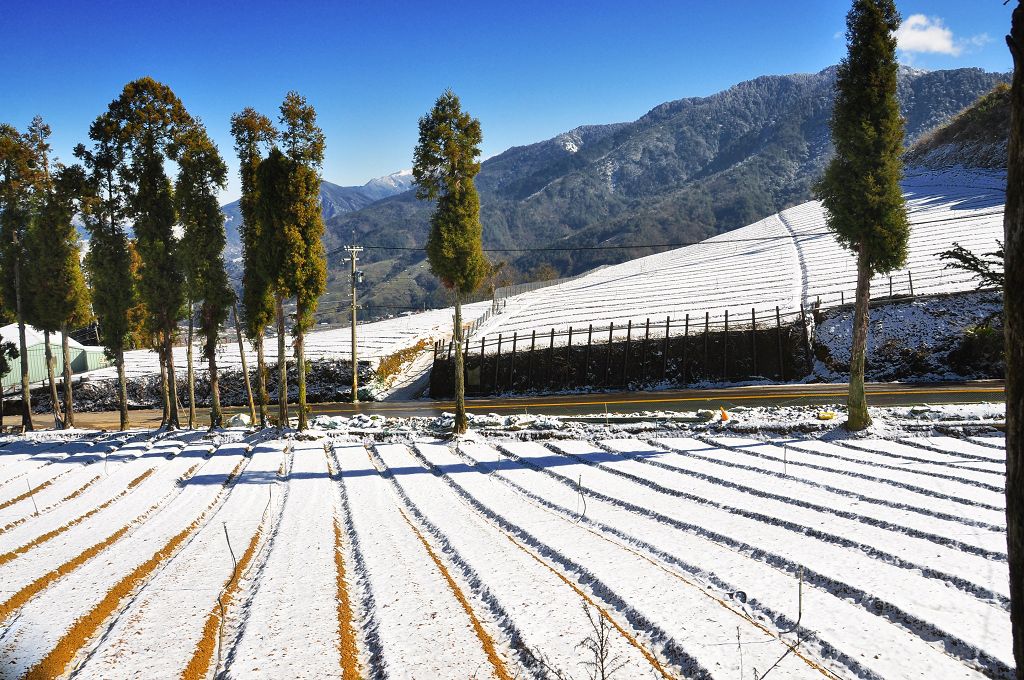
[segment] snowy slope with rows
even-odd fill
[[[1000,435],[966,438],[892,433],[893,439],[747,438],[719,429],[625,432],[568,430],[548,441],[524,441],[496,432],[457,442],[437,440],[415,425],[406,437],[369,443],[347,435],[275,439],[271,431],[71,433],[0,439],[0,678],[74,677],[387,678],[574,678],[594,656],[581,642],[603,637],[621,678],[730,679],[765,673],[781,678],[1010,678],[1012,669],[1004,515],[1005,441]]]
[[[751,307],[772,318],[777,305],[783,314],[799,311],[801,303],[829,305],[853,299],[856,281],[855,258],[828,233],[821,204],[814,200],[698,244],[604,268],[568,282],[509,298],[505,313],[497,316],[481,330],[489,336],[537,333],[574,326],[577,330],[617,323],[663,322],[668,317],[681,322],[688,313],[693,324],[702,323],[707,312],[713,322],[722,319],[727,309],[732,319],[749,320]],[[911,228],[907,266],[891,273],[893,294],[909,293],[924,294],[970,290],[978,287],[967,273],[946,269],[937,256],[955,241],[976,252],[992,252],[1002,237],[1002,215],[1005,198],[1005,175],[1001,173],[954,170],[943,172],[909,172],[903,183]],[[879,275],[872,282],[872,297],[888,296],[890,275]]]

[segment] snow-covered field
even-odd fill
[[[421,340],[427,340],[430,345],[434,339],[448,338],[452,331],[453,308],[445,308],[359,325],[357,339],[358,359],[374,362],[387,355],[414,345]],[[351,359],[351,332],[348,327],[322,331],[313,331],[306,336],[306,360]],[[136,350],[125,353],[126,374],[129,378],[151,376],[160,373],[156,352],[146,350]],[[218,346],[217,359],[219,368],[240,370],[241,364],[237,341]],[[187,369],[187,353],[185,347],[175,347],[174,355],[177,374],[180,379]],[[481,315],[492,305],[489,301],[465,305],[464,310],[467,319],[471,320]],[[89,380],[116,380],[116,368],[112,366],[84,374]],[[265,342],[265,351],[269,361],[277,361],[277,337],[268,337]],[[198,339],[193,358],[197,372],[205,372],[207,365],[199,354]],[[246,358],[251,368],[255,366],[256,353],[246,341]],[[291,358],[291,338],[288,338],[288,353]]]
[[[756,434],[772,417],[792,423],[814,420],[816,412],[746,411],[729,421],[753,424],[754,435],[720,423],[586,426],[543,417],[513,422],[486,415],[475,419],[476,434],[457,443],[437,438],[427,421],[321,421],[339,429],[273,440],[269,432],[49,433],[0,440],[0,677],[169,677],[522,678],[588,677],[589,643],[604,642],[619,678],[768,678],[934,678],[1009,677],[1012,668],[1004,523],[1004,439],[984,424],[1000,417],[998,405],[877,413],[879,426],[869,438]]]
[[[773,321],[776,305],[784,315],[798,312],[801,304],[826,306],[853,300],[856,281],[855,259],[827,230],[820,202],[812,201],[694,245],[606,267],[568,282],[510,298],[505,313],[497,316],[480,330],[489,337],[540,334],[549,330],[581,329],[633,322],[635,327],[649,317],[653,324],[663,324],[667,316],[680,324],[689,313],[692,327],[702,326],[707,312],[713,322],[722,320],[727,309],[734,321],[746,322],[752,309]],[[903,183],[911,226],[908,259],[905,268],[891,273],[893,295],[909,294],[912,280],[915,295],[977,289],[977,283],[965,272],[945,269],[937,254],[952,247],[954,241],[980,254],[994,251],[1002,237],[1002,217],[1005,200],[1005,173],[951,170],[943,172],[909,171]],[[878,275],[872,282],[872,297],[889,296],[889,275]]]

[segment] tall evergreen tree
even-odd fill
[[[94,143],[91,150],[80,144],[75,148],[75,155],[82,160],[88,170],[89,178],[87,196],[82,205],[82,218],[91,237],[85,263],[88,282],[92,290],[93,310],[99,322],[101,341],[117,369],[118,381],[118,399],[121,431],[129,428],[124,351],[133,346],[134,323],[130,312],[139,304],[135,279],[132,274],[130,241],[124,227],[126,204],[124,188],[120,180],[125,160],[119,124],[110,113],[103,113],[91,124],[89,134]]]
[[[29,288],[33,291],[32,312],[33,325],[45,330],[47,345],[51,333],[61,333],[63,381],[63,427],[74,427],[73,389],[71,381],[71,360],[68,336],[70,328],[85,325],[91,318],[90,299],[80,264],[80,244],[77,231],[72,221],[76,213],[83,212],[83,200],[87,200],[90,192],[85,171],[81,166],[59,166],[54,174],[52,186],[38,218],[33,223],[27,235],[27,247],[32,265],[26,277]],[[48,370],[51,383],[51,399],[58,400],[53,384],[51,352],[47,347]]]
[[[489,264],[482,250],[482,228],[479,215],[480,205],[474,179],[480,168],[479,158],[482,135],[479,121],[462,110],[458,97],[449,89],[438,98],[430,112],[419,120],[419,140],[414,152],[413,175],[417,186],[416,195],[419,200],[436,200],[436,206],[430,222],[431,228],[426,249],[431,270],[454,295],[455,307],[454,331],[456,416],[453,428],[456,434],[464,433],[468,426],[465,410],[461,302],[480,285],[489,270]]]
[[[278,340],[278,427],[286,427],[288,422],[287,358],[285,348],[286,331],[283,304],[292,284],[287,280],[289,244],[297,240],[296,228],[286,211],[290,198],[291,160],[275,146],[260,164],[257,171],[258,221],[262,230],[260,268],[268,289],[272,293]]]
[[[848,55],[838,66],[835,103],[831,121],[832,136],[836,152],[816,190],[825,207],[827,224],[839,242],[857,254],[857,282],[850,368],[847,430],[858,431],[870,426],[864,387],[864,376],[869,320],[870,280],[874,274],[887,272],[902,265],[906,258],[909,229],[901,187],[904,124],[897,100],[897,71],[895,30],[899,27],[900,19],[893,0],[855,0],[847,16]]]
[[[296,299],[296,312],[294,329],[294,348],[297,367],[298,397],[298,430],[305,430],[307,423],[304,341],[305,333],[312,327],[319,298],[326,288],[326,256],[322,240],[324,229],[319,196],[321,180],[320,171],[324,155],[325,139],[322,130],[317,126],[315,109],[297,92],[289,92],[280,108],[281,138],[290,161],[289,197],[286,211],[292,224],[286,232],[289,236],[287,264],[283,280],[290,283],[287,292]]]
[[[19,327],[19,351],[21,370],[21,406],[22,426],[25,431],[33,430],[30,386],[29,382],[25,325],[29,310],[29,298],[25,281],[27,266],[26,236],[31,222],[38,214],[41,201],[47,190],[48,170],[48,142],[49,129],[38,117],[33,120],[26,134],[21,134],[11,125],[0,125],[0,268],[2,272],[3,298],[14,303],[13,308]]]
[[[266,246],[258,209],[257,170],[265,154],[277,138],[277,132],[270,120],[250,107],[231,117],[231,131],[235,141],[235,150],[239,159],[241,187],[240,209],[242,217],[241,236],[243,255],[243,304],[245,312],[245,331],[257,354],[257,386],[260,424],[266,428],[268,407],[267,372],[264,351],[265,328],[272,322],[274,315],[273,299],[264,265],[267,258],[263,251]]]
[[[227,168],[217,149],[199,122],[180,135],[179,174],[175,192],[179,216],[184,229],[181,245],[190,300],[201,300],[199,316],[199,329],[203,337],[203,354],[208,363],[211,398],[211,428],[221,427],[223,423],[219,393],[219,385],[216,361],[216,349],[219,331],[227,316],[234,297],[229,285],[222,257],[226,241],[223,216],[217,201],[218,191],[226,186]]]
[[[167,428],[180,428],[173,346],[184,303],[184,277],[179,256],[179,244],[174,229],[177,220],[171,182],[165,170],[165,159],[176,160],[179,151],[178,136],[193,123],[181,102],[168,86],[147,77],[127,84],[119,98],[111,104],[110,111],[121,124],[122,139],[131,160],[122,176],[128,186],[128,213],[133,223],[138,251],[142,260],[139,284],[139,291],[150,313],[150,327],[158,337],[167,376]]]
[[[1006,199],[1004,218],[1005,277],[1004,282],[1004,319],[1006,359],[1006,437],[1007,472],[1006,481],[1006,508],[1010,598],[1010,614],[1017,679],[1024,679],[1024,3],[1019,2],[1013,13],[1011,32],[1006,39],[1015,64],[1011,92],[1011,112]]]

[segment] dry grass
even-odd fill
[[[39,513],[44,513],[61,504],[72,500],[82,494],[90,487],[101,479],[103,475],[98,475],[78,489],[51,505],[44,508]],[[0,528],[0,535],[20,525],[34,515],[27,515]]]
[[[513,680],[513,676],[509,672],[498,653],[493,639],[480,622],[467,599],[444,564],[423,535],[411,521],[404,511],[400,509],[398,510],[423,545],[432,560],[445,579],[450,589],[470,619],[474,630],[483,647],[487,657],[494,669],[496,676],[501,680]]]
[[[151,468],[130,482],[124,490],[104,503],[57,528],[41,535],[35,539],[7,553],[0,554],[0,567],[34,548],[56,537],[105,509],[128,493],[152,474],[154,470]]]
[[[376,372],[378,380],[382,381],[400,372],[403,365],[411,361],[429,346],[426,339],[421,339],[414,345],[397,351],[380,359]]]

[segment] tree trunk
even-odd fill
[[[45,360],[47,369],[47,376],[55,429],[63,429],[63,420],[55,377],[55,358],[52,351],[50,331],[44,329]]]
[[[454,370],[455,374],[455,419],[452,431],[456,434],[464,434],[468,428],[465,406],[465,394],[464,365],[462,333],[461,293],[456,289],[455,296],[455,319],[454,338],[455,360]]]
[[[264,337],[262,334],[254,341],[257,357],[257,384],[259,408],[259,418],[260,426],[264,428],[267,427],[267,420],[269,408],[269,399],[267,386],[268,376],[264,352]]]
[[[20,255],[16,254],[14,264],[14,270],[16,301],[16,311],[19,333],[20,368],[21,374],[21,395],[22,427],[25,432],[33,430],[28,358],[27,353],[27,344],[23,311],[20,272]]]
[[[285,322],[283,308],[283,298],[279,293],[275,298],[275,307],[277,322],[278,344],[278,372],[279,376],[278,393],[278,427],[283,428],[288,427],[288,402],[286,349],[285,336]]]
[[[188,417],[188,426],[190,430],[195,427],[196,414],[195,407],[195,393],[194,376],[195,378],[193,355],[194,327],[194,308],[191,301],[188,306],[189,320],[187,334],[187,374],[189,406]]]
[[[219,428],[223,426],[223,419],[219,394],[219,380],[216,361],[216,338],[214,334],[213,342],[208,341],[207,346],[210,392],[211,406],[210,429]]]
[[[169,397],[169,393],[167,377],[167,364],[165,358],[164,346],[162,346],[157,350],[160,367],[161,385],[162,405],[163,411],[161,421],[161,428],[165,427],[169,422],[170,414]]]
[[[857,265],[858,273],[853,326],[848,401],[848,419],[845,427],[851,431],[859,431],[871,426],[871,419],[868,413],[865,393],[864,380],[868,333],[870,317],[870,289],[871,271],[865,249],[861,246],[858,252]]]
[[[307,426],[306,386],[304,344],[304,331],[297,327],[294,344],[297,367],[298,397],[298,427],[299,431],[305,430]],[[298,313],[296,317],[301,318],[301,313]]]
[[[242,334],[239,324],[239,318],[238,314],[237,303],[233,305],[234,322],[241,363],[241,367],[248,404],[250,418],[250,422],[255,426],[256,416],[253,394]]]
[[[1007,539],[1011,606],[1010,614],[1017,679],[1024,679],[1024,3],[1019,3],[1013,13],[1011,34],[1006,38],[1015,63],[1011,92],[1011,113],[1006,200],[1004,216],[1005,279],[1004,284],[1004,318],[1006,361],[1006,444],[1007,464],[1006,497]]]
[[[64,419],[65,427],[70,428],[75,428],[74,415],[72,377],[72,372],[70,352],[68,330],[66,322],[61,329],[64,393]]]
[[[167,332],[164,339],[167,368],[167,376],[169,395],[169,403],[170,411],[168,423],[168,429],[180,429],[179,406],[177,395],[176,377],[174,361],[172,340],[173,336],[172,332]]]
[[[130,426],[128,414],[127,386],[125,370],[124,351],[120,347],[116,352],[115,361],[118,377],[118,399],[120,415],[120,430],[127,430]]]

